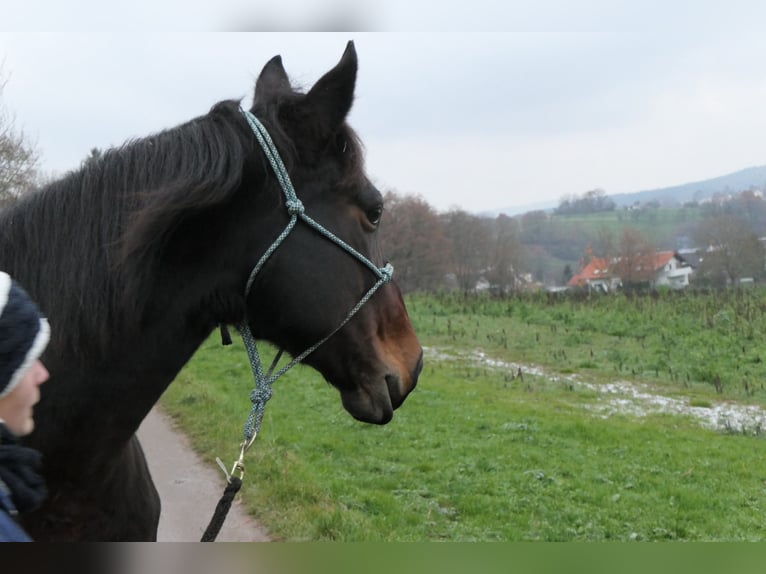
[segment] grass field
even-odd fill
[[[248,456],[243,501],[276,539],[368,541],[481,540],[763,540],[766,499],[766,445],[759,426],[719,431],[704,429],[694,416],[604,409],[615,398],[598,390],[617,379],[705,410],[721,403],[763,405],[762,364],[756,357],[766,356],[762,334],[763,294],[758,291],[684,298],[667,296],[651,299],[606,298],[586,301],[537,297],[498,301],[481,298],[418,296],[407,300],[414,323],[428,354],[420,385],[385,428],[359,424],[343,411],[337,393],[312,370],[300,367],[277,382],[265,416],[263,432]],[[163,398],[162,403],[188,433],[202,456],[214,466],[215,455],[233,461],[249,404],[248,395],[253,383],[242,344],[224,348],[213,337],[201,348]]]
[[[576,272],[584,253],[592,247],[600,253],[610,245],[613,251],[618,252],[622,233],[629,228],[637,232],[659,250],[672,250],[684,246],[680,239],[694,236],[694,230],[704,219],[704,210],[699,207],[663,207],[629,211],[622,208],[607,212],[581,214],[551,215],[543,225],[533,225],[520,236],[529,252],[526,271],[533,273],[536,278],[550,283],[563,284],[569,279],[562,276],[567,265],[571,271]]]
[[[646,237],[658,242],[662,246],[675,245],[673,240],[676,236],[684,234],[684,230],[702,221],[703,213],[699,207],[668,208],[665,207],[634,211],[627,211],[622,209],[606,212],[582,214],[554,215],[552,220],[555,225],[579,229],[589,236],[595,236],[599,230],[609,230],[617,239],[626,227],[634,228]]]

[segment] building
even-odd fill
[[[614,290],[621,286],[621,280],[610,271],[615,260],[610,261],[604,258],[591,257],[590,261],[576,274],[570,279],[567,285],[568,287],[592,290],[600,292],[609,292]]]
[[[677,251],[663,251],[646,255],[638,254],[632,257],[619,257],[611,259],[592,257],[588,263],[568,281],[568,287],[585,289],[602,292],[610,292],[621,287],[625,284],[640,285],[650,288],[665,287],[676,289],[683,289],[689,285],[689,276],[694,270]]]

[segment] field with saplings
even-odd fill
[[[458,294],[409,295],[406,302],[425,351],[426,364],[418,386],[386,427],[369,426],[355,421],[343,410],[337,393],[311,368],[297,368],[275,384],[273,399],[268,403],[262,433],[247,457],[247,472],[241,496],[247,508],[277,540],[405,541],[533,540],[554,541],[764,540],[766,500],[766,291],[757,288],[702,292],[658,292],[653,294],[604,296],[531,294],[500,298]],[[249,403],[252,376],[241,342],[222,348],[218,337],[210,337],[163,397],[162,405],[190,435],[198,452],[215,468],[215,456],[234,461]]]

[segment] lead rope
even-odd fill
[[[378,279],[349,312],[340,324],[321,340],[304,351],[274,374],[274,371],[284,351],[280,349],[268,370],[264,373],[257,347],[246,319],[236,325],[245,346],[255,381],[255,386],[250,395],[252,405],[243,430],[243,437],[238,458],[229,473],[220,458],[215,459],[226,476],[227,482],[224,492],[215,509],[214,514],[202,537],[201,542],[213,542],[217,537],[233,502],[234,498],[241,488],[245,470],[244,457],[260,431],[266,403],[272,396],[272,384],[297,364],[301,362],[345,326],[352,318],[372,297],[377,290],[392,279],[394,268],[389,262],[381,268],[306,214],[302,203],[298,198],[283,162],[267,130],[253,114],[240,108],[263,150],[278,180],[286,198],[285,203],[290,219],[285,228],[261,257],[251,272],[245,287],[245,299],[249,296],[255,278],[267,261],[289,235],[299,219],[326,238],[334,243],[371,269]],[[232,342],[224,325],[221,330],[223,344]]]

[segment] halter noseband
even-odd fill
[[[379,269],[373,262],[306,214],[302,202],[298,199],[289,176],[275,145],[263,124],[250,112],[240,108],[263,150],[280,184],[285,196],[287,209],[290,219],[283,231],[261,257],[251,272],[245,287],[245,298],[249,296],[254,280],[266,262],[293,230],[299,219],[323,236],[353,256],[372,271],[379,280],[366,292],[338,326],[319,341],[295,357],[285,366],[275,373],[273,372],[282,354],[281,349],[268,370],[264,372],[254,339],[246,319],[235,326],[242,337],[248,354],[256,385],[251,394],[252,407],[244,428],[239,460],[232,471],[237,470],[243,472],[242,458],[260,430],[265,404],[271,397],[271,385],[281,376],[312,353],[345,326],[382,285],[389,282],[393,275],[393,266],[389,263]]]

